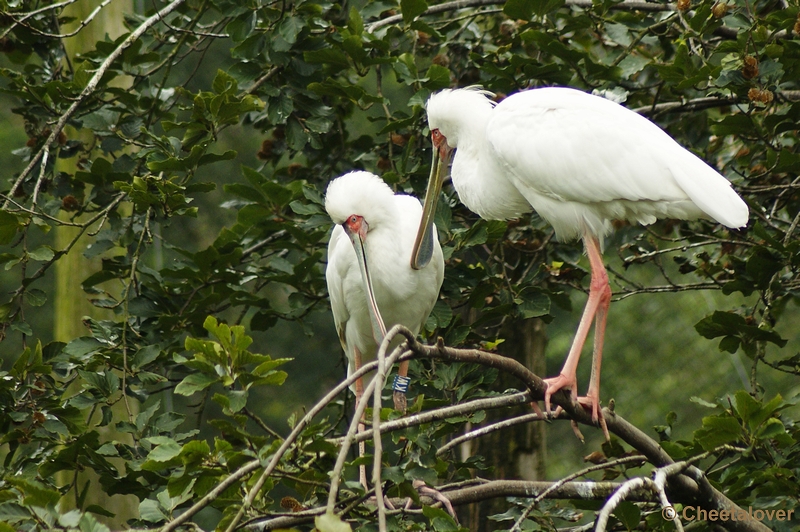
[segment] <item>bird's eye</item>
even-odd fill
[[[357,223],[358,219],[359,218],[355,215],[351,215],[350,219],[350,223],[353,224]]]

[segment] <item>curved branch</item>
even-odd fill
[[[608,481],[598,482],[566,482],[554,489],[556,482],[540,481],[502,480],[491,481],[479,479],[475,485],[453,489],[439,488],[440,492],[445,495],[453,506],[461,506],[496,498],[513,497],[535,497],[547,493],[546,498],[553,499],[580,500],[593,500],[606,499],[621,487],[621,483]],[[250,530],[263,531],[287,528],[313,521],[314,517],[325,512],[324,506],[294,513],[274,516],[251,523],[246,527]],[[654,500],[652,492],[643,489],[630,491],[627,496],[627,500],[639,502],[650,502]],[[419,501],[426,506],[438,506],[442,504],[430,496],[422,495]],[[402,507],[409,502],[406,498],[391,498],[390,502],[397,507]]]
[[[549,418],[543,418],[537,413],[529,413],[484,426],[464,434],[449,441],[444,445],[439,448],[436,452],[436,456],[441,456],[454,447],[459,445],[464,442],[472,440],[499,430],[520,424],[535,421],[545,421]]]
[[[414,353],[426,357],[465,362],[472,362],[503,370],[523,381],[530,391],[533,400],[542,400],[546,386],[545,383],[516,360],[476,350],[462,350],[445,347],[440,339],[436,346],[424,346],[414,339],[409,341],[409,347]],[[698,505],[708,509],[743,511],[740,507],[711,485],[702,472],[694,466],[689,466],[682,474],[671,477],[667,485],[672,497],[680,502]],[[647,458],[649,462],[658,467],[669,466],[675,462],[658,443],[643,432],[607,408],[603,408],[603,413],[608,430],[616,435]],[[565,390],[560,390],[550,398],[554,404],[562,407],[573,420],[588,426],[596,426],[589,413],[578,404],[573,402]],[[732,522],[727,525],[735,532],[768,532],[769,529],[758,522],[749,520]]]
[[[531,398],[528,392],[519,392],[509,395],[475,400],[437,409],[425,411],[415,415],[396,419],[382,423],[380,428],[382,433],[392,432],[423,424],[469,414],[477,411],[517,405],[530,402]],[[355,434],[355,442],[368,441],[372,436],[372,430],[366,430]],[[331,438],[327,441],[335,445],[341,445],[346,437]],[[407,356],[399,359],[400,361],[411,358]]]
[[[254,497],[259,490],[263,483],[277,466],[283,456],[288,450],[309,422],[355,380],[372,371],[377,367],[377,361],[364,365],[357,371],[341,382],[314,405],[302,419],[297,423],[292,431],[272,457],[269,463],[265,468],[256,486],[249,493]],[[219,488],[224,484],[227,489],[234,481],[255,471],[261,466],[261,462],[256,460],[247,464],[228,477],[217,487],[186,510],[179,516],[161,528],[159,532],[169,532],[182,524],[222,494],[224,490]]]

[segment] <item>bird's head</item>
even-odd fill
[[[332,181],[328,186],[325,198],[325,208],[334,223],[342,226],[351,238],[355,235],[359,235],[364,241],[369,230],[379,227],[390,220],[395,207],[393,201],[394,192],[381,178],[369,172],[361,171],[355,171],[344,175]]]
[[[492,94],[475,86],[463,89],[445,89],[431,96],[426,105],[427,114],[433,148],[433,157],[430,175],[423,208],[423,213],[412,255],[411,266],[415,269],[423,269],[432,258],[434,244],[433,224],[439,195],[444,181],[448,174],[448,167],[454,150],[464,138],[477,133],[485,126],[494,104],[489,98]]]
[[[431,138],[434,147],[440,151],[447,149],[455,149],[464,135],[478,128],[477,123],[488,117],[494,105],[491,99],[493,93],[474,86],[461,89],[446,89],[431,95],[426,104],[426,109]]]
[[[367,241],[368,232],[383,226],[391,227],[392,219],[396,215],[393,190],[379,177],[366,171],[353,171],[334,180],[328,186],[325,199],[325,207],[334,223],[342,226],[353,246],[367,297],[374,338],[379,344],[387,332],[377,304],[371,278],[368,258]]]

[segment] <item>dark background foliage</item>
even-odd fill
[[[661,444],[675,461],[694,458],[716,488],[742,507],[791,510],[798,506],[799,435],[795,402],[800,361],[798,294],[800,191],[797,125],[800,120],[800,9],[782,0],[659,3],[563,0],[480,0],[432,5],[423,0],[369,2],[180,0],[159,2],[76,3],[0,1],[0,132],[3,172],[0,219],[0,350],[3,360],[0,383],[0,530],[168,527],[189,507],[198,526],[223,528],[287,511],[286,504],[314,508],[325,505],[338,442],[352,411],[352,398],[344,391],[304,430],[250,503],[245,502],[260,472],[236,475],[258,458],[267,463],[307,409],[341,381],[345,369],[329,311],[324,277],[325,249],[331,225],[322,205],[326,182],[355,167],[379,174],[398,191],[423,196],[431,156],[423,104],[436,89],[479,84],[498,96],[537,86],[567,85],[608,96],[647,116],[728,177],[752,209],[748,227],[734,232],[709,221],[661,221],[650,227],[620,225],[605,246],[614,291],[604,365],[603,401],[614,398],[615,410]],[[555,241],[550,227],[535,215],[507,222],[485,222],[464,208],[448,185],[436,219],[447,263],[442,295],[426,325],[425,337],[520,358],[538,344],[536,374],[553,375],[564,361],[585,296],[588,268],[578,243]],[[395,432],[386,442],[384,478],[391,496],[408,496],[414,479],[445,487],[473,478],[555,480],[583,469],[583,458],[610,461],[643,449],[585,426],[582,445],[564,420],[537,426],[537,435],[513,433],[437,456],[436,450],[453,437],[489,422],[528,412],[484,409]],[[521,386],[501,371],[419,358],[413,364],[412,415]],[[503,497],[459,509],[462,526],[474,529],[550,529],[593,520],[600,501],[545,499],[520,518],[530,499]],[[618,505],[611,527],[670,529],[655,505],[641,502]],[[458,529],[446,512],[428,507],[390,515],[390,529]],[[619,464],[583,477],[610,480],[648,476],[656,462],[638,468]],[[376,527],[372,506],[354,504],[344,516],[356,526]],[[359,485],[348,482],[341,497],[359,494]],[[775,521],[770,528],[789,531],[793,524]],[[346,478],[355,479],[355,462],[347,462]],[[584,360],[578,382],[589,379]]]

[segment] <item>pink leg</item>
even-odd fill
[[[600,375],[602,359],[602,354],[608,310],[610,303],[611,293],[610,286],[606,283],[605,288],[601,294],[601,299],[596,312],[595,321],[595,336],[593,350],[593,359],[591,371],[590,384],[585,398],[579,398],[579,402],[584,406],[590,408],[592,413],[592,418],[595,423],[599,423],[604,433],[606,440],[610,440],[610,438],[605,421],[600,411],[599,406]]]
[[[607,312],[610,302],[611,293],[606,270],[603,263],[598,240],[594,236],[584,235],[584,242],[590,263],[591,279],[589,297],[574,340],[564,365],[559,375],[545,380],[548,386],[545,395],[546,412],[550,413],[550,398],[552,394],[563,388],[570,388],[572,399],[578,401],[576,375],[577,365],[593,319],[597,319],[595,331],[595,340],[591,382],[589,393],[586,398],[581,398],[580,403],[591,408],[594,420],[599,420],[599,382],[601,359]]]
[[[362,378],[356,379],[356,411],[363,397],[364,386]],[[365,465],[359,465],[359,478],[361,483],[365,490],[369,490],[367,482],[366,469]],[[354,364],[357,372],[362,366],[361,354],[357,347],[354,350]],[[364,457],[366,449],[365,442],[362,440],[359,444],[359,457]],[[361,432],[365,430],[365,424],[361,421],[358,426],[358,431]]]

